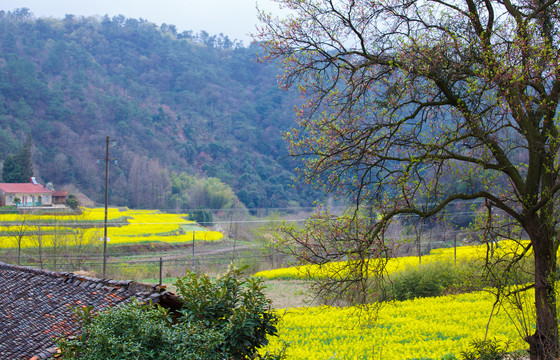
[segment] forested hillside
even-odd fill
[[[288,156],[280,131],[288,129],[294,118],[293,107],[298,97],[277,88],[275,65],[256,63],[257,44],[245,47],[224,35],[212,36],[206,33],[178,32],[173,25],[156,25],[147,21],[120,17],[86,18],[67,15],[65,19],[36,19],[28,8],[0,12],[0,161],[17,152],[31,134],[34,174],[43,182],[53,182],[56,188],[72,183],[94,200],[102,202],[105,170],[104,164],[106,135],[117,141],[110,151],[117,164],[110,167],[110,200],[112,204],[134,207],[190,207],[187,200],[178,202],[180,188],[172,178],[184,173],[190,176],[214,177],[231,186],[238,198],[249,208],[290,206],[295,204],[308,205],[314,200],[313,191],[291,188],[294,164]]]

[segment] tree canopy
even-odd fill
[[[25,183],[30,182],[30,179],[33,175],[33,169],[31,149],[32,142],[31,141],[31,137],[28,137],[26,141],[15,155],[9,155],[5,158],[2,170],[2,181],[6,183]]]
[[[382,1],[348,0],[275,0],[290,10],[282,20],[261,11],[262,29],[256,38],[263,42],[267,59],[281,59],[284,71],[282,81],[285,87],[297,86],[307,101],[300,108],[298,126],[287,134],[292,154],[303,159],[302,177],[334,192],[349,196],[358,208],[371,205],[380,215],[368,223],[357,210],[354,223],[345,226],[362,230],[335,233],[334,242],[328,237],[309,238],[301,234],[289,234],[306,250],[306,258],[321,262],[355,258],[351,281],[367,281],[368,259],[389,252],[384,236],[389,224],[399,218],[431,218],[461,200],[486,204],[483,223],[488,235],[517,238],[527,235],[531,241],[521,255],[511,260],[513,264],[532,250],[535,264],[536,331],[526,336],[532,359],[555,359],[559,356],[556,293],[560,176],[559,146],[560,50],[560,6],[558,1],[468,0]],[[454,178],[477,186],[450,186]]]

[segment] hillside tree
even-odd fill
[[[170,191],[170,180],[168,171],[160,165],[159,160],[142,157],[135,155],[133,159],[128,178],[128,183],[130,195],[130,202],[134,207],[143,208],[164,208]]]
[[[33,175],[33,165],[31,155],[31,148],[32,144],[31,137],[28,137],[26,141],[16,154],[7,156],[4,162],[2,170],[2,181],[8,183],[27,183]]]
[[[361,0],[274,0],[289,11],[280,18],[260,11],[261,28],[255,37],[265,46],[265,59],[280,60],[284,71],[281,81],[285,87],[297,86],[307,102],[298,108],[298,125],[287,134],[292,154],[303,159],[302,176],[307,180],[350,198],[356,206],[355,216],[308,224],[309,232],[284,231],[284,235],[305,250],[300,256],[317,264],[347,259],[352,271],[340,272],[340,286],[365,284],[372,258],[382,259],[391,252],[383,233],[393,220],[408,218],[426,219],[436,216],[457,203],[467,201],[487,204],[485,224],[492,225],[492,214],[501,213],[510,227],[518,226],[530,240],[520,255],[511,259],[512,264],[531,253],[534,258],[534,298],[536,321],[534,333],[526,335],[531,359],[557,359],[559,355],[557,300],[556,292],[560,180],[559,176],[560,4],[555,0],[428,0],[424,1],[390,0],[371,1]],[[380,214],[366,222],[360,210],[370,205]],[[444,177],[457,179],[472,186],[449,186]]]
[[[2,181],[5,183],[18,183],[21,177],[21,166],[17,162],[15,155],[8,155],[5,159],[3,164],[2,171]]]
[[[29,182],[31,177],[33,176],[33,166],[31,149],[32,145],[32,140],[31,136],[28,136],[25,142],[18,152],[15,156],[17,162],[21,168],[21,173],[20,182]]]

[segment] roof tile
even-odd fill
[[[47,193],[51,194],[54,192],[40,184],[26,183],[0,183],[0,189],[6,193]]]
[[[67,336],[77,330],[78,325],[73,316],[72,307],[92,305],[97,313],[112,306],[131,301],[134,296],[143,302],[159,302],[160,295],[167,294],[163,287],[137,283],[130,281],[116,281],[87,278],[70,273],[59,273],[31,268],[16,266],[0,262],[0,321],[2,328],[0,335],[0,359],[36,360],[50,358],[55,352],[55,338],[59,336]]]

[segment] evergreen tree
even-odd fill
[[[19,149],[17,154],[7,156],[4,162],[2,172],[2,181],[6,183],[25,183],[30,181],[30,179],[33,175],[33,167],[31,157],[31,137],[28,137],[23,146]]]
[[[2,181],[5,183],[17,183],[21,177],[21,166],[17,162],[15,155],[9,155],[5,159],[2,170]]]
[[[32,143],[31,136],[28,136],[26,141],[22,147],[19,150],[15,157],[17,162],[21,169],[20,183],[29,182],[31,177],[33,176],[33,166],[31,156],[31,147]]]

